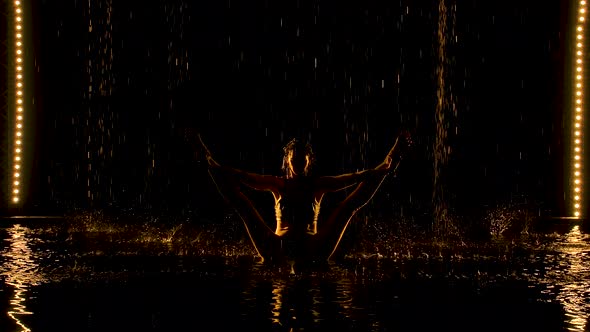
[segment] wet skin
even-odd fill
[[[411,143],[410,137],[402,133],[384,159],[376,168],[335,176],[309,176],[308,172],[311,162],[309,156],[302,153],[287,152],[285,156],[285,176],[262,175],[220,165],[212,156],[210,152],[199,136],[199,141],[209,166],[209,172],[219,191],[229,204],[233,206],[240,216],[251,240],[257,252],[263,259],[273,261],[286,259],[300,261],[326,261],[334,254],[352,216],[371,199],[387,175],[394,172],[401,161],[402,155]],[[272,230],[240,187],[242,184],[254,189],[272,193],[275,203],[276,230]],[[342,190],[348,188],[354,190],[332,211],[319,220],[321,203],[325,194]]]

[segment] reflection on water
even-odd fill
[[[547,270],[545,282],[546,292],[555,293],[557,300],[562,304],[565,311],[568,330],[573,331],[585,331],[587,320],[590,315],[590,237],[586,234],[581,233],[579,225],[574,225],[570,231],[561,239],[556,244],[557,254],[549,257],[549,263],[546,268]]]
[[[337,330],[347,331],[434,330],[448,328],[458,331],[467,328],[488,326],[511,330],[541,330],[549,324],[557,330],[586,331],[590,314],[590,237],[575,226],[565,235],[548,234],[546,244],[510,256],[478,244],[476,253],[451,252],[447,255],[428,255],[427,248],[419,248],[415,254],[393,258],[353,258],[322,269],[293,274],[288,266],[277,267],[267,266],[240,255],[235,255],[246,259],[223,257],[217,252],[209,256],[174,253],[163,255],[161,246],[130,247],[127,237],[117,243],[117,232],[78,232],[73,235],[43,228],[14,225],[2,229],[3,245],[0,254],[0,275],[5,291],[3,314],[6,320],[0,323],[0,330],[35,331],[39,325],[52,330],[82,330],[89,325],[106,331],[111,317],[119,317],[130,330],[149,330],[155,328],[170,330],[171,325],[185,331],[195,321],[257,331]],[[192,303],[188,305],[171,305],[171,303]],[[1,324],[11,325],[5,330]]]
[[[5,239],[9,244],[8,248],[1,253],[5,261],[2,274],[5,278],[5,283],[13,287],[14,293],[10,301],[10,306],[7,313],[14,321],[19,326],[21,331],[30,331],[30,329],[23,320],[23,316],[33,314],[27,308],[26,301],[29,296],[29,292],[31,287],[38,284],[40,280],[37,271],[39,264],[35,260],[26,236],[28,229],[17,224],[7,230],[9,236]]]
[[[272,307],[271,312],[271,319],[273,324],[282,325],[280,318],[281,313],[283,308],[283,294],[285,287],[285,283],[280,280],[273,283],[272,295],[271,304]]]
[[[262,330],[268,329],[286,331],[305,329],[309,327],[334,327],[334,321],[354,321],[353,306],[353,284],[350,279],[332,275],[322,275],[318,274],[306,275],[295,275],[288,273],[270,273],[266,274],[258,274],[247,280],[240,294],[241,302],[241,314],[245,323],[251,328]]]

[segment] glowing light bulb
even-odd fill
[[[17,186],[21,183],[18,181],[14,181],[14,185]]]
[[[576,211],[575,211],[574,215],[576,216],[574,217],[579,217],[580,216],[580,212]]]
[[[19,193],[19,189],[14,189],[13,192],[14,194],[18,194]]]
[[[19,199],[18,197],[14,197],[13,200],[14,203],[16,203],[20,200]]]
[[[20,177],[20,173],[16,172],[15,174],[14,172],[14,177],[19,178]]]
[[[21,149],[20,148],[16,148],[15,151],[17,154],[21,153]]]

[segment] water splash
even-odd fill
[[[447,174],[447,169],[451,148],[448,141],[449,135],[449,116],[457,116],[457,111],[455,101],[452,90],[452,86],[449,80],[450,75],[449,70],[451,64],[448,55],[448,45],[454,38],[455,33],[454,29],[456,17],[456,5],[453,4],[449,10],[446,3],[450,0],[440,0],[438,8],[438,22],[437,39],[438,43],[437,54],[438,61],[436,70],[437,86],[437,93],[435,113],[436,135],[433,149],[434,161],[434,177],[432,199],[434,210],[434,218],[433,229],[440,235],[445,234],[449,227],[449,220],[447,202],[445,195],[445,190],[446,184],[444,179]]]

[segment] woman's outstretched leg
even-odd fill
[[[324,225],[320,229],[312,244],[313,250],[320,255],[328,259],[334,254],[343,235],[352,217],[363,207],[370,201],[387,176],[387,172],[385,175],[376,175],[365,180],[356,186],[353,192],[344,199],[327,218]],[[385,159],[386,162],[380,165],[376,169],[386,166],[390,173],[395,173],[404,155],[412,144],[411,138],[408,132],[403,131],[398,137],[394,145],[388,153]]]
[[[318,233],[315,237],[313,250],[321,256],[328,259],[334,254],[343,235],[350,221],[355,214],[370,201],[386,177],[386,175],[378,177],[371,178],[361,183],[338,205],[321,226]]]
[[[248,235],[258,255],[265,259],[271,258],[275,254],[279,246],[279,238],[274,232],[264,221],[262,217],[255,207],[250,199],[242,192],[239,181],[230,175],[218,174],[210,170],[209,173],[218,190],[225,200],[229,204],[234,208],[242,220]]]

